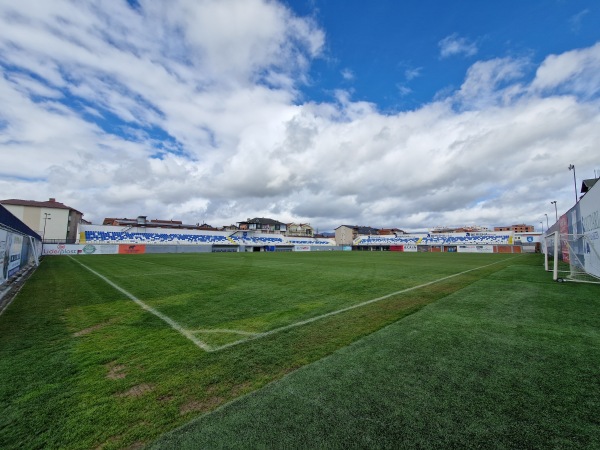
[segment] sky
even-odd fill
[[[105,217],[171,219],[220,227],[256,217],[311,224],[317,231],[330,231],[343,224],[419,231],[438,226],[494,226],[527,223],[539,229],[555,222],[554,200],[561,215],[574,205],[582,180],[600,175],[600,3],[595,0],[505,0],[501,2],[429,0],[168,0],[90,1],[0,0],[0,199],[46,200],[52,197],[84,213],[86,219],[99,224]]]

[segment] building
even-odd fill
[[[337,245],[347,246],[351,246],[356,238],[360,235],[377,235],[380,230],[367,226],[361,226],[341,225],[335,229],[335,240]]]
[[[139,216],[135,219],[123,218],[104,218],[102,225],[121,226],[129,229],[134,228],[160,228],[177,229],[200,230],[217,230],[217,229],[207,224],[185,224],[181,221],[177,220],[168,220],[156,219],[148,220],[146,216]]]
[[[269,218],[257,218],[249,219],[248,217],[247,221],[239,222],[237,224],[239,230],[250,231],[255,231],[263,233],[272,234],[285,234],[287,230],[286,224]]]
[[[82,221],[83,213],[58,201],[54,198],[51,198],[47,201],[39,201],[14,199],[0,200],[0,203],[17,218],[42,237],[45,242],[75,242],[77,238],[78,225]]]
[[[465,226],[463,227],[435,227],[430,230],[430,233],[438,234],[461,233],[478,233],[487,232],[490,230],[486,227],[480,226]],[[504,231],[508,230],[508,228],[501,230],[494,230],[497,231]]]
[[[285,225],[287,226],[286,236],[295,237],[314,237],[314,229],[307,222],[306,224],[300,223],[289,223]]]
[[[494,231],[512,231],[516,233],[525,233],[534,232],[535,230],[533,225],[517,224],[518,225],[504,226],[494,227]]]
[[[381,228],[383,229],[379,229],[377,234],[380,235],[402,235],[407,234],[406,232],[400,229],[396,228]]]

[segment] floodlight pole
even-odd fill
[[[554,204],[555,210],[556,222],[558,222],[557,205],[557,201],[552,201],[549,203]]]
[[[45,233],[46,229],[47,220],[51,220],[51,213],[44,213],[44,225],[42,239],[42,256],[43,254],[43,249],[45,237]]]
[[[549,227],[548,214],[545,213],[544,215],[546,216],[547,225],[547,229],[549,229]]]
[[[568,168],[570,169],[568,170],[573,170],[574,182],[575,199],[575,203],[577,203],[577,188],[576,175],[575,166],[572,164],[570,164]]]
[[[543,233],[544,232],[543,223],[542,221],[538,222],[541,224],[542,232]]]

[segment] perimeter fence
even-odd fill
[[[42,249],[42,240],[40,236],[12,214],[4,207],[0,204],[0,286],[9,282],[11,278],[16,276],[25,268],[33,264],[38,265]]]

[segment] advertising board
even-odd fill
[[[8,278],[19,271],[20,266],[21,262],[21,257],[23,241],[23,236],[12,233],[8,233],[7,245],[8,247],[8,261],[7,274],[6,278]]]
[[[43,249],[43,255],[52,256],[60,255],[97,254],[118,254],[118,245],[104,245],[82,244],[44,244]]]
[[[141,245],[137,244],[119,244],[118,247],[118,253],[121,254],[141,254],[145,253],[146,247],[145,243]]]
[[[590,189],[584,197],[578,203],[581,220],[580,228],[585,237],[580,249],[584,264],[585,271],[596,277],[600,277],[600,186],[597,182],[594,188]]]
[[[494,251],[493,246],[489,245],[461,245],[457,246],[457,252],[462,253],[493,253]]]
[[[9,260],[9,256],[7,248],[8,232],[4,230],[0,229],[0,284],[2,284],[7,278],[8,264]]]

